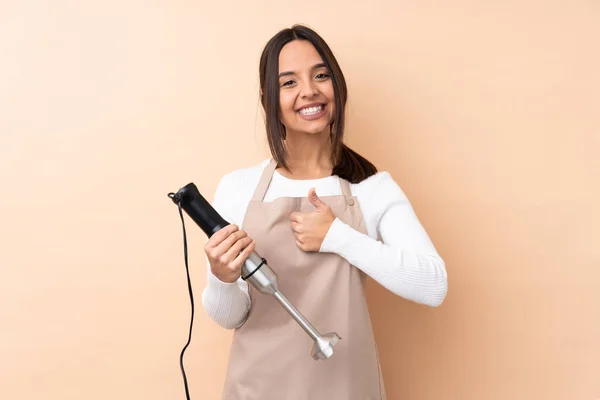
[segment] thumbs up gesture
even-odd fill
[[[311,188],[308,195],[308,200],[315,206],[315,211],[306,213],[294,212],[290,214],[290,225],[295,237],[297,246],[304,251],[319,251],[322,243],[325,237],[336,217],[330,207],[318,197],[314,188]]]

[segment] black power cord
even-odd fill
[[[183,356],[191,341],[194,317],[194,300],[190,276],[188,261],[188,255],[186,231],[183,213],[182,211],[181,200],[177,194],[173,193],[169,193],[168,196],[173,199],[177,203],[179,212],[181,219],[183,231],[184,257],[189,295],[191,304],[191,316],[188,339],[180,354],[180,366],[183,377],[186,399],[190,400],[190,398],[187,379],[183,363]]]

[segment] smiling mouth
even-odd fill
[[[323,111],[326,105],[322,104],[321,105],[308,107],[298,110],[298,113],[304,116],[309,116],[317,114]]]

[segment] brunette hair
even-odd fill
[[[330,127],[332,148],[331,160],[334,167],[332,173],[352,183],[358,183],[376,173],[377,169],[373,164],[343,143],[345,123],[345,107],[347,99],[347,86],[341,69],[333,53],[323,38],[313,30],[305,26],[296,24],[290,28],[283,29],[273,36],[266,45],[260,57],[259,69],[261,96],[261,102],[265,113],[267,137],[272,156],[279,166],[289,170],[284,145],[286,134],[285,127],[279,119],[279,55],[284,45],[294,40],[307,40],[312,44],[320,55],[329,71],[333,85],[335,100],[335,113]]]

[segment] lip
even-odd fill
[[[326,115],[327,109],[327,108],[326,104],[317,102],[316,103],[312,103],[305,105],[304,105],[296,111],[298,116],[303,119],[309,121],[315,120],[320,118]],[[304,115],[300,113],[300,110],[311,107],[315,107],[318,106],[322,106],[322,108],[321,112],[315,114],[309,115]]]

